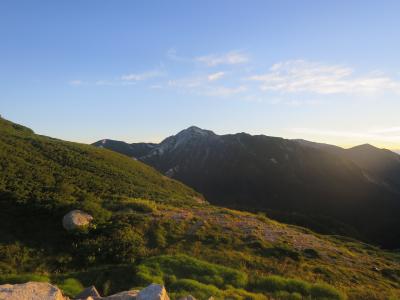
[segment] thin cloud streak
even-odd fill
[[[400,132],[400,126],[398,127],[393,127],[378,129],[371,130],[372,133],[387,133]]]
[[[380,72],[374,72],[360,76],[356,76],[353,69],[342,65],[331,65],[301,60],[289,60],[291,61],[281,62],[273,65],[266,74],[254,75],[247,78],[249,80],[261,83],[260,89],[264,91],[270,91],[284,93],[299,93],[306,92],[324,95],[335,94],[363,94],[365,95],[388,91],[400,93],[400,81],[392,79]]]
[[[82,80],[72,80],[68,82],[69,85],[74,86],[80,86],[84,84]]]
[[[168,86],[175,89],[182,91],[200,95],[218,97],[224,97],[231,96],[242,93],[247,91],[247,87],[243,85],[235,86],[235,87],[220,85],[216,85],[215,82],[224,76],[224,72],[219,72],[204,76],[192,77],[173,80],[168,81]]]
[[[395,135],[391,136],[376,134],[368,132],[355,132],[347,131],[329,130],[325,130],[309,128],[291,128],[290,131],[296,133],[316,135],[329,136],[333,137],[350,138],[363,138],[371,140],[386,142],[400,142],[400,135]]]
[[[157,77],[163,76],[164,74],[163,72],[156,70],[153,70],[149,71],[141,73],[133,73],[125,75],[120,76],[120,80],[127,81],[141,81],[151,79]]]
[[[215,73],[208,75],[208,80],[211,81],[215,81],[221,79],[224,75],[225,77],[225,72],[219,72]]]
[[[215,54],[197,57],[196,56],[195,61],[202,63],[209,67],[214,67],[220,65],[232,65],[241,64],[245,63],[249,61],[249,57],[245,54],[241,52],[236,51],[232,51],[227,53],[219,55]]]

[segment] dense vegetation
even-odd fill
[[[322,236],[302,228],[280,224],[265,217],[212,206],[202,201],[201,196],[179,183],[165,177],[141,163],[110,151],[35,135],[31,130],[4,120],[0,121],[0,233],[0,283],[24,282],[30,280],[55,282],[69,295],[74,296],[83,286],[94,285],[105,295],[131,288],[140,288],[152,282],[164,282],[173,299],[189,293],[203,300],[212,295],[217,299],[229,298],[236,299],[340,299],[397,299],[400,295],[400,253],[385,251],[344,237]],[[94,214],[94,222],[87,227],[69,233],[62,228],[61,218],[68,210],[79,208]]]
[[[86,145],[66,142],[46,137],[35,135],[31,130],[19,125],[0,119],[0,189],[16,199],[20,203],[36,203],[42,207],[56,209],[71,206],[100,205],[106,201],[123,196],[139,198],[140,197],[160,201],[193,202],[194,197],[201,196],[182,184],[162,176],[154,170],[141,163],[106,150],[99,150],[93,147]]]
[[[132,156],[154,167],[162,173],[179,180],[203,194],[210,203],[232,208],[255,212],[259,211],[264,212],[278,220],[310,228],[321,233],[346,235],[388,248],[400,248],[400,156],[387,150],[379,149],[366,145],[347,150],[334,146],[258,135],[254,136],[244,133],[228,135],[217,135],[212,132],[195,127],[190,127],[156,145],[130,144],[105,139],[95,145],[114,150]]]

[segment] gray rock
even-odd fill
[[[101,297],[99,293],[95,287],[96,286],[91,286],[84,289],[84,290],[77,295],[76,295],[75,299],[86,299],[90,297],[92,297],[92,299],[100,298]]]
[[[11,284],[0,285],[0,300],[66,300],[67,298],[63,296],[61,291],[56,287],[48,283],[42,282],[27,282],[29,283],[11,285]]]
[[[72,230],[83,227],[89,225],[93,218],[92,216],[82,211],[78,210],[73,210],[66,214],[63,218],[63,227],[67,230]]]
[[[140,291],[136,298],[138,300],[168,300],[170,299],[164,286],[157,284],[151,284],[151,285]]]
[[[101,300],[132,300],[137,299],[137,294],[138,296],[139,291],[135,290],[130,290],[132,291],[126,291],[115,294],[107,297],[101,298]]]

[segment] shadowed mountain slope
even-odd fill
[[[190,186],[203,194],[211,203],[251,211],[264,211],[281,220],[307,226],[325,233],[338,233],[351,235],[389,247],[396,247],[400,246],[400,196],[395,189],[397,172],[387,173],[387,169],[379,169],[380,164],[367,164],[368,159],[362,160],[363,155],[354,154],[357,149],[345,150],[335,146],[296,140],[289,140],[261,135],[252,136],[245,133],[226,135],[217,135],[211,131],[191,127],[173,136],[169,137],[157,145],[152,145],[147,153],[136,158],[156,168],[161,172]],[[394,187],[390,188],[380,180],[387,175]],[[396,159],[397,155],[393,153],[390,159]],[[108,148],[107,142],[101,145]],[[135,148],[134,144],[128,146]]]

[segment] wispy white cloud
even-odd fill
[[[288,93],[293,93],[306,92],[326,95],[331,94],[371,94],[380,92],[391,91],[396,93],[400,93],[400,81],[392,78],[380,72],[376,72],[360,75],[356,75],[352,68],[341,65],[331,65],[315,62],[311,62],[303,60],[289,60],[291,61],[281,62],[273,65],[266,74],[251,76],[247,79],[261,83],[260,90]]]
[[[86,84],[90,85],[103,86],[125,86],[134,85],[141,81],[145,81],[164,76],[166,75],[164,71],[158,70],[152,70],[148,71],[139,73],[133,73],[122,75],[118,77],[115,77],[111,79],[103,79],[97,80],[93,82],[87,82]]]
[[[192,89],[198,87],[202,85],[206,82],[205,77],[189,77],[185,78],[182,78],[169,80],[168,82],[168,86],[173,87],[187,89]]]
[[[173,61],[180,62],[191,62],[192,60],[193,59],[189,58],[178,55],[177,50],[175,48],[171,48],[167,51],[166,55],[168,59]]]
[[[69,85],[74,86],[79,86],[83,85],[83,81],[82,80],[78,80],[74,79],[76,80],[72,80],[68,82]]]
[[[101,86],[110,85],[114,85],[114,82],[107,80],[97,80],[95,83],[95,85]]]
[[[133,73],[121,76],[120,79],[124,81],[141,81],[151,79],[157,77],[163,76],[165,74],[161,71],[157,70],[150,70],[152,71],[148,71],[140,73]]]
[[[249,57],[244,53],[237,51],[232,51],[227,53],[218,55],[219,54],[214,54],[196,57],[195,61],[202,63],[210,67],[212,67],[220,65],[233,65],[245,63],[249,61]]]
[[[297,133],[315,135],[327,137],[325,136],[333,137],[348,138],[359,139],[357,138],[365,139],[373,141],[392,142],[400,142],[400,135],[385,135],[374,133],[370,131],[360,132],[348,131],[332,130],[328,130],[309,128],[291,128],[290,131]]]
[[[245,92],[247,89],[247,87],[245,86],[232,87],[220,86],[216,86],[214,87],[207,87],[204,94],[211,96],[222,97],[226,97],[236,95]]]
[[[232,96],[246,91],[247,87],[243,85],[231,86],[227,86],[219,84],[214,83],[223,76],[225,72],[219,72],[211,74],[202,76],[183,78],[169,81],[168,86],[185,92],[197,94],[206,96],[223,97]]]
[[[178,62],[187,62],[191,63],[195,62],[203,64],[209,67],[214,67],[220,65],[233,65],[246,63],[250,60],[248,55],[241,51],[230,51],[225,53],[217,54],[211,54],[193,57],[187,57],[179,55],[175,48],[171,48],[166,52],[166,57],[170,60]]]
[[[156,84],[152,85],[148,88],[153,89],[162,89],[163,87],[163,85],[159,84]]]
[[[225,72],[215,72],[217,73],[209,74],[208,76],[208,80],[211,81],[215,81],[221,79],[225,74]]]

